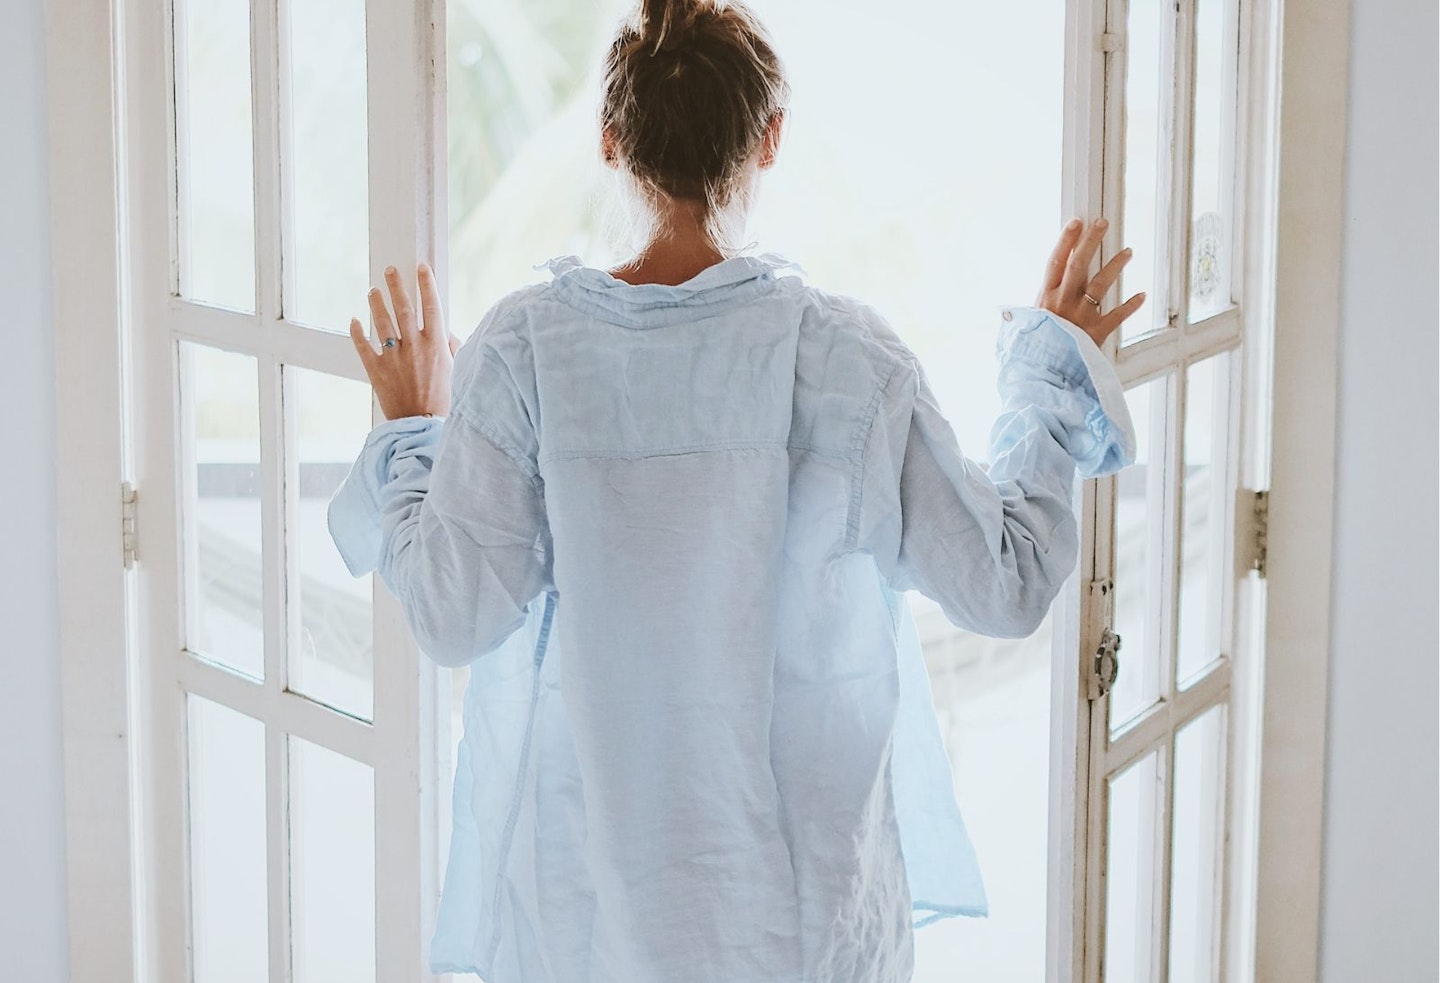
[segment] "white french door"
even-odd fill
[[[351,580],[328,539],[324,507],[377,417],[345,328],[382,268],[433,257],[438,86],[430,53],[440,30],[424,5],[358,0],[177,0],[126,4],[126,162],[132,338],[132,471],[138,491],[137,640],[146,677],[140,701],[148,731],[142,828],[147,831],[146,959],[156,980],[202,982],[420,980],[439,880],[442,757],[449,749],[441,679],[410,642],[398,607],[375,579]]]
[[[1083,509],[1089,524],[1079,599],[1080,676],[1074,820],[1078,857],[1068,979],[1099,983],[1216,983],[1247,978],[1253,789],[1258,582],[1250,573],[1264,565],[1257,543],[1266,498],[1250,489],[1263,486],[1266,325],[1256,313],[1261,251],[1263,120],[1266,97],[1263,5],[1244,0],[1095,0],[1083,17],[1099,44],[1071,51],[1092,72],[1091,110],[1074,114],[1075,130],[1088,126],[1092,171],[1074,185],[1111,220],[1110,251],[1128,243],[1137,254],[1108,303],[1145,290],[1148,302],[1111,344],[1138,435],[1136,466],[1086,487]]]
[[[426,979],[425,958],[445,848],[453,679],[417,654],[393,599],[374,580],[349,580],[325,533],[324,505],[377,416],[344,328],[384,266],[435,260],[462,338],[489,302],[560,251],[608,259],[588,201],[598,171],[591,133],[598,54],[624,5],[558,1],[517,5],[476,0],[127,0],[125,25],[125,209],[129,227],[131,472],[139,492],[136,638],[143,674],[145,953],[157,979],[202,983]],[[1245,923],[1246,723],[1253,715],[1249,551],[1236,545],[1250,506],[1235,489],[1260,486],[1261,335],[1252,315],[1256,151],[1248,144],[1258,55],[1249,39],[1261,0],[1039,0],[948,12],[922,1],[894,7],[875,78],[858,79],[849,54],[878,43],[871,0],[810,4],[756,0],[796,78],[792,129],[756,214],[760,245],[793,253],[820,283],[872,299],[920,354],[966,450],[980,456],[995,405],[989,348],[995,304],[1028,301],[1049,241],[1068,214],[1108,214],[1111,250],[1128,243],[1138,254],[1122,291],[1147,290],[1150,302],[1112,345],[1141,437],[1137,467],[1081,489],[1084,542],[1077,577],[1045,628],[1030,640],[1000,643],[959,633],[920,598],[911,598],[963,807],[987,877],[992,917],[921,929],[916,983],[966,975],[1049,983],[1237,980]],[[896,104],[885,77],[907,95],[959,89],[973,97],[973,119],[958,131],[934,126],[931,96]],[[914,52],[968,31],[996,42],[961,65]],[[1115,679],[1095,655],[1114,635],[1123,638]],[[925,43],[902,28],[923,18],[935,28]],[[830,17],[830,36],[809,30],[815,17]]]

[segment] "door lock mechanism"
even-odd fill
[[[1095,655],[1092,678],[1092,683],[1095,699],[1104,696],[1111,690],[1118,676],[1119,665],[1118,655],[1122,642],[1121,636],[1108,627],[1102,630],[1100,642]]]

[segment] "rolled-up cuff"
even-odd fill
[[[1086,411],[1086,426],[1091,439],[1072,449],[1080,475],[1089,478],[1113,473],[1133,463],[1136,456],[1136,436],[1122,384],[1113,364],[1083,329],[1048,310],[1030,307],[1004,307],[997,351],[1004,378],[1005,368],[1015,361],[1047,369],[1059,375],[1071,390],[1084,395],[1092,405]]]
[[[403,441],[413,446],[416,440],[426,446],[437,442],[445,419],[439,417],[402,417],[379,424],[372,430],[345,479],[333,493],[327,509],[327,526],[338,551],[351,575],[357,577],[373,572],[380,566],[383,546],[383,527],[382,492],[390,477],[390,465],[397,446]]]

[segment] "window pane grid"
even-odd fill
[[[1223,943],[1222,897],[1226,879],[1225,834],[1228,807],[1226,773],[1230,743],[1228,725],[1229,687],[1216,691],[1203,705],[1195,706],[1152,739],[1144,749],[1130,751],[1109,766],[1103,780],[1106,822],[1105,851],[1106,889],[1103,910],[1103,971],[1103,983],[1147,983],[1164,980],[1197,983],[1210,983]]]
[[[1142,489],[1117,477],[1106,521],[1113,545],[1102,569],[1115,579],[1113,626],[1122,636],[1140,634],[1120,652],[1120,676],[1103,710],[1102,767],[1090,786],[1104,798],[1107,888],[1104,909],[1090,912],[1103,926],[1100,956],[1087,967],[1088,981],[1211,981],[1223,948],[1226,798],[1224,767],[1230,741],[1228,636],[1232,604],[1237,391],[1233,380],[1244,323],[1234,297],[1238,171],[1238,0],[1109,0],[1106,29],[1119,38],[1107,70],[1102,210],[1113,223],[1107,253],[1124,245],[1152,252],[1152,263],[1132,269],[1112,303],[1144,288],[1148,304],[1120,333],[1117,366],[1147,438]],[[1136,538],[1141,521],[1156,530],[1137,555]]]
[[[307,495],[308,468],[295,373],[325,373],[336,384],[359,387],[362,374],[347,338],[282,319],[282,189],[279,4],[238,2],[249,9],[248,87],[254,109],[248,126],[254,146],[245,167],[252,233],[242,244],[255,301],[208,307],[206,292],[170,301],[170,335],[178,341],[179,451],[186,506],[180,510],[187,649],[178,662],[181,692],[206,692],[205,704],[254,723],[254,769],[264,793],[250,798],[260,807],[232,817],[247,828],[234,831],[261,843],[261,856],[248,858],[245,876],[260,871],[260,897],[248,897],[242,917],[259,920],[258,950],[225,970],[205,923],[190,915],[192,944],[199,944],[198,983],[223,983],[237,966],[247,979],[291,980],[294,972],[323,972],[329,956],[306,960],[292,944],[292,886],[324,882],[323,874],[292,872],[291,851],[301,833],[291,809],[292,749],[297,741],[323,758],[369,773],[376,756],[372,725],[346,718],[290,688],[306,627],[305,605],[318,606],[315,588],[306,593],[306,533],[321,495]],[[233,627],[204,628],[202,614],[224,576],[206,576],[216,563],[200,518],[227,487],[241,496],[217,522],[251,528],[248,559],[226,561],[243,590],[229,589],[229,602],[249,605],[253,637],[236,639]],[[219,643],[201,639],[228,637],[251,653],[242,668],[255,682],[234,675],[236,657],[214,651]],[[362,160],[358,246],[362,258],[367,250]],[[373,831],[364,847],[346,866],[374,866]],[[310,778],[305,802],[324,802],[329,794],[322,780]],[[374,933],[374,891],[363,899],[362,928]],[[369,716],[368,698],[362,706],[341,698],[328,700],[361,717]],[[178,214],[190,222],[187,186],[179,187]],[[368,433],[370,417],[367,389],[362,418],[351,422]],[[314,905],[308,911],[311,935],[295,937],[313,950]],[[191,247],[185,238],[180,266],[186,278]],[[373,800],[360,818],[373,824]],[[313,860],[317,837],[305,834]]]
[[[365,383],[366,377],[348,335],[322,331],[293,322],[207,307],[179,298],[172,298],[169,312],[173,333],[182,340],[198,342],[210,347],[250,355],[271,355],[283,363]]]

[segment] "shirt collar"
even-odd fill
[[[756,255],[737,255],[706,268],[685,282],[675,285],[626,283],[604,270],[588,266],[576,255],[557,256],[535,267],[551,271],[553,287],[559,297],[568,304],[609,321],[635,327],[646,327],[696,318],[699,309],[746,300],[768,289],[781,271],[794,270],[803,274],[803,267],[776,253],[768,252]]]

